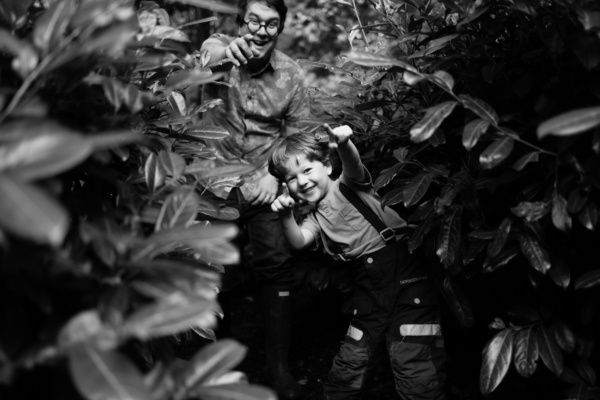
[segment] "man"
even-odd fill
[[[301,397],[300,387],[289,373],[287,359],[291,329],[291,290],[293,282],[292,260],[276,214],[270,209],[270,205],[281,192],[277,180],[267,172],[267,160],[273,147],[298,126],[299,119],[309,113],[309,100],[303,88],[304,75],[300,66],[289,57],[275,49],[279,35],[283,29],[287,11],[283,0],[238,0],[238,37],[234,38],[220,34],[213,35],[204,42],[201,49],[202,59],[208,59],[208,65],[219,64],[213,70],[225,71],[224,83],[208,84],[203,87],[203,101],[222,99],[224,104],[207,111],[203,118],[206,123],[227,128],[231,137],[213,144],[217,158],[224,163],[244,163],[254,165],[257,169],[249,176],[243,176],[244,184],[240,188],[212,185],[207,188],[219,198],[219,203],[239,209],[240,221],[247,235],[253,255],[251,265],[258,288],[265,322],[266,360],[266,377],[281,399],[292,399]]]

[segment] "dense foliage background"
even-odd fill
[[[197,94],[199,85],[216,79],[196,50],[197,42],[213,29],[231,29],[232,2],[186,0],[165,2],[113,0],[9,0],[0,4],[0,221],[1,265],[0,394],[22,399],[45,393],[64,398],[273,398],[271,390],[245,383],[242,374],[232,371],[247,350],[235,341],[216,341],[213,330],[221,310],[216,300],[223,264],[238,262],[239,253],[230,241],[236,234],[234,209],[219,210],[196,190],[197,183],[239,185],[227,177],[247,170],[245,166],[221,167],[203,142],[228,136],[228,131],[202,123],[202,113],[219,102],[203,103]],[[559,399],[599,398],[597,382],[599,322],[598,209],[600,134],[600,5],[596,0],[488,1],[446,0],[294,1],[282,46],[308,68],[314,112],[305,129],[318,130],[323,123],[352,125],[362,155],[386,204],[396,208],[415,227],[407,242],[412,251],[424,251],[437,263],[440,289],[460,328],[481,356],[479,383],[483,396],[518,399],[525,377],[531,393],[551,393]],[[202,338],[207,345],[183,362],[176,348],[191,335]],[[321,279],[335,279],[334,275],[315,274]]]

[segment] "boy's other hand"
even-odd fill
[[[271,208],[274,212],[279,213],[283,211],[290,210],[294,208],[295,203],[294,199],[290,196],[288,187],[284,182],[282,185],[283,189],[283,193],[271,204]]]
[[[232,63],[238,67],[242,64],[247,64],[248,60],[254,57],[260,55],[259,51],[251,46],[251,42],[253,38],[253,34],[247,34],[233,40],[225,49],[225,54],[227,58],[232,59]]]
[[[327,124],[324,124],[324,127],[329,137],[329,149],[337,149],[338,145],[346,143],[352,135],[353,133],[352,129],[349,126],[345,125],[340,126],[333,129]]]

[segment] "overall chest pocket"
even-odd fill
[[[361,223],[364,219],[360,213],[351,205],[349,205],[340,210],[340,214],[347,224],[357,231],[361,229]]]

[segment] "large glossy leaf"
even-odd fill
[[[488,247],[488,255],[492,257],[496,256],[504,246],[508,237],[512,223],[512,218],[505,218],[500,225],[497,230],[492,241]]]
[[[398,204],[403,202],[404,196],[404,192],[403,188],[395,188],[387,192],[386,192],[382,199],[381,204],[382,207]]]
[[[512,356],[514,337],[513,331],[509,329],[504,329],[495,335],[486,345],[483,351],[483,355],[482,366],[480,372],[480,387],[481,393],[485,396],[489,395],[501,382],[504,378],[509,367]]]
[[[565,289],[569,286],[571,278],[570,269],[566,262],[561,258],[552,258],[552,266],[549,271],[549,276],[555,284],[564,289]]]
[[[240,260],[240,254],[238,248],[229,242],[229,241],[217,239],[213,239],[209,240],[190,240],[185,243],[197,252],[200,257],[206,262],[227,265],[237,264]]]
[[[588,193],[578,188],[574,188],[576,189],[572,190],[568,197],[567,204],[567,211],[574,214],[578,213],[582,209],[586,203],[588,199]]]
[[[453,101],[447,101],[427,109],[423,118],[410,129],[411,140],[417,143],[422,142],[430,138],[441,124],[450,114],[459,102]]]
[[[484,120],[489,121],[491,125],[497,126],[499,118],[497,114],[491,106],[480,99],[472,97],[468,95],[459,95],[459,98],[463,106],[468,109],[475,113],[478,117]]]
[[[553,322],[551,329],[558,344],[561,349],[568,353],[572,353],[575,348],[576,339],[572,330],[567,324],[560,322]]]
[[[526,328],[522,329],[516,333],[514,343],[514,365],[517,372],[524,377],[529,377],[536,371],[539,354],[537,341],[533,330],[530,326]]]
[[[433,224],[434,218],[434,213],[433,208],[430,208],[427,214],[423,219],[421,223],[416,228],[408,243],[408,248],[411,253],[416,249],[420,247],[425,237],[430,230]]]
[[[158,158],[160,163],[166,174],[172,177],[172,179],[178,179],[182,175],[184,171],[186,166],[186,160],[178,154],[163,150],[159,152]]]
[[[55,122],[45,120],[43,121],[20,121],[3,125],[3,136],[0,140],[0,171],[7,173],[20,180],[34,180],[46,178],[56,175],[69,169],[80,163],[90,155],[93,149],[93,143],[82,136]]]
[[[524,155],[512,165],[513,169],[517,171],[521,171],[526,165],[532,162],[537,162],[539,159],[539,155],[540,153],[536,151],[532,152],[531,152]]]
[[[436,254],[444,264],[445,266],[449,266],[453,264],[459,251],[460,241],[461,241],[462,207],[460,206],[455,206],[450,213],[446,217],[438,238],[438,247],[436,251]]]
[[[113,349],[117,347],[119,343],[118,336],[112,329],[107,329],[104,325],[99,314],[96,310],[87,310],[75,315],[62,327],[57,338],[58,345],[63,349],[68,349],[75,346],[88,345],[98,349],[107,350]]]
[[[150,193],[154,193],[158,188],[164,184],[166,176],[166,173],[161,164],[159,163],[157,155],[154,153],[150,153],[145,163],[145,168],[144,168],[146,184],[150,192]]]
[[[190,86],[197,86],[217,80],[221,78],[223,74],[212,74],[211,69],[205,69],[201,70],[179,70],[170,75],[165,84],[164,90],[167,92],[186,88]]]
[[[575,283],[575,289],[578,290],[583,289],[587,289],[596,286],[600,283],[600,269],[594,269],[596,270],[589,271],[578,277]]]
[[[195,108],[190,114],[190,116],[193,116],[199,113],[201,113],[206,112],[206,111],[215,107],[221,106],[223,104],[223,100],[219,99],[213,99],[205,102],[204,102]]]
[[[486,131],[490,125],[490,121],[481,119],[475,119],[467,124],[463,130],[462,137],[462,142],[465,149],[469,150],[473,148],[477,143],[479,139]]]
[[[390,58],[372,53],[359,51],[351,51],[347,56],[349,60],[359,65],[368,67],[389,66],[397,66],[405,69],[415,74],[419,74],[418,70],[411,65],[401,60],[393,58]]]
[[[396,176],[406,165],[406,163],[398,163],[387,169],[382,170],[378,177],[376,179],[374,184],[375,190],[379,190],[389,184]]]
[[[213,162],[212,167],[209,164],[197,162],[189,165],[185,168],[185,173],[194,175],[198,180],[218,177],[220,178],[244,175],[254,171],[257,168],[252,165],[242,164],[236,164],[216,167]]]
[[[451,277],[447,276],[443,278],[442,287],[442,293],[453,314],[464,328],[469,328],[473,326],[474,322],[474,316],[472,307],[464,292],[457,282],[453,281]]]
[[[49,244],[57,247],[63,242],[69,226],[69,216],[62,206],[46,193],[37,187],[0,174],[0,221],[0,227],[7,232],[40,243]]]
[[[198,195],[193,187],[184,186],[179,188],[168,196],[164,202],[158,217],[155,228],[156,231],[178,227],[186,228],[193,224],[195,220],[200,200]]]
[[[578,217],[579,222],[586,228],[589,230],[594,231],[595,227],[597,223],[598,215],[597,207],[593,201],[588,201],[581,211],[579,212]]]
[[[552,203],[552,221],[555,227],[560,230],[566,232],[570,231],[572,225],[572,221],[567,211],[567,200],[561,195],[555,192],[553,196]]]
[[[216,320],[213,310],[215,306],[213,302],[201,297],[194,297],[182,298],[178,296],[172,296],[161,301],[141,307],[125,320],[122,327],[123,333],[127,335],[131,335],[141,339],[154,338],[174,334],[190,328],[194,326],[198,326],[210,328],[215,326]]]
[[[485,169],[491,169],[499,164],[510,155],[514,146],[514,140],[509,137],[505,137],[498,139],[494,140],[480,155],[479,159],[481,166]]]
[[[521,251],[534,269],[543,274],[545,274],[550,269],[551,265],[550,257],[548,253],[533,236],[524,233],[521,237],[520,243]]]
[[[519,217],[524,217],[528,222],[532,222],[537,220],[547,214],[550,208],[548,202],[521,202],[515,207],[511,207],[511,212],[515,215]]]
[[[496,256],[492,257],[487,257],[484,262],[483,267],[484,272],[488,273],[497,270],[497,269],[506,265],[516,256],[522,252],[518,246],[507,246],[500,251]]]
[[[236,341],[229,339],[225,339],[206,346],[192,358],[184,370],[178,374],[177,390],[175,393],[175,398],[183,398],[185,394],[195,387],[227,372],[240,363],[243,359],[247,351],[246,347]]]
[[[171,92],[167,97],[167,101],[175,113],[176,116],[181,116],[185,117],[187,114],[187,110],[186,101],[184,97],[181,93],[177,92]]]
[[[559,347],[553,334],[549,329],[542,325],[538,329],[536,337],[541,358],[550,371],[552,371],[556,376],[560,376],[564,367],[563,362],[563,357],[561,349]]]
[[[455,81],[452,75],[445,71],[439,70],[433,74],[433,81],[437,82],[441,86],[449,91],[453,89],[455,82]]]
[[[588,130],[600,124],[600,107],[590,107],[576,110],[561,114],[546,121],[539,125],[537,131],[538,138],[542,138],[547,135],[566,136],[577,134]]]
[[[404,206],[408,208],[418,203],[428,190],[433,178],[432,174],[428,173],[424,173],[413,178],[403,189],[403,198]]]
[[[147,400],[151,398],[150,392],[145,385],[142,375],[128,359],[115,350],[103,351],[87,346],[79,346],[70,349],[68,353],[69,361],[69,369],[75,385],[81,394],[90,400],[112,399],[127,400]]]
[[[210,386],[202,386],[197,388],[194,392],[198,397],[204,400],[223,400],[227,399],[244,400],[275,400],[278,398],[272,390],[266,387],[256,385],[242,384],[230,384]]]
[[[229,137],[230,133],[224,128],[217,126],[192,126],[184,131],[184,135],[190,136],[194,138],[201,139],[223,139]]]

